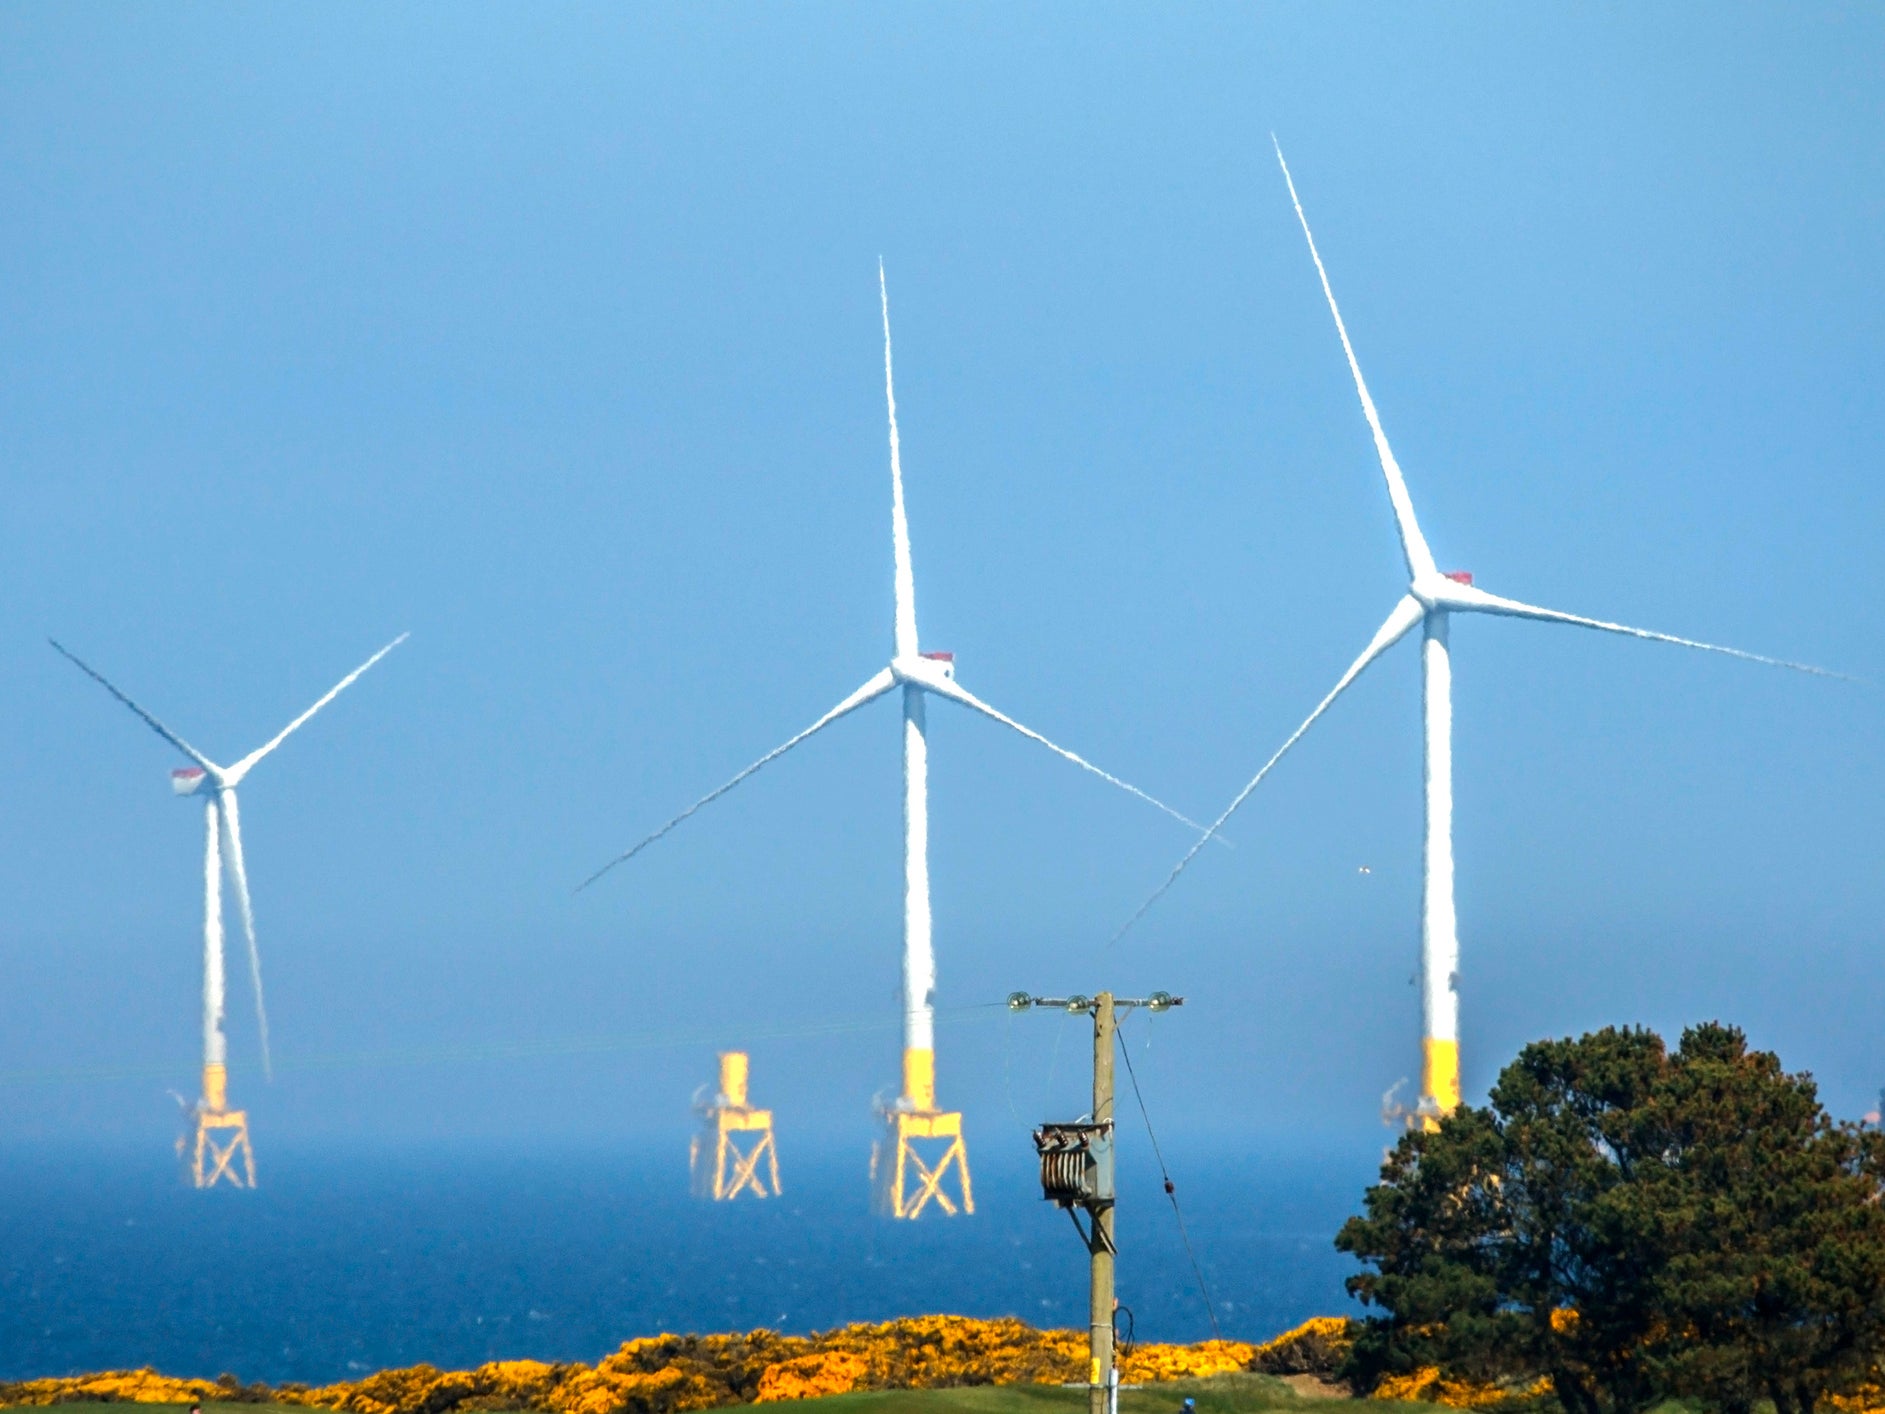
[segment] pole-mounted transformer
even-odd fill
[[[1115,1201],[1113,1125],[1108,1123],[1044,1123],[1033,1135],[1040,1161],[1043,1198],[1067,1209]]]

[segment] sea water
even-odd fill
[[[421,1360],[447,1369],[499,1358],[593,1361],[628,1338],[665,1331],[808,1330],[911,1314],[1015,1315],[1038,1325],[1084,1325],[1086,1253],[1067,1215],[1041,1199],[1029,1156],[978,1156],[974,1217],[894,1223],[870,1216],[863,1152],[786,1153],[782,1198],[711,1205],[688,1198],[683,1154],[521,1145],[351,1152],[279,1147],[264,1152],[258,1190],[198,1193],[181,1187],[167,1153],[78,1153],[42,1146],[0,1152],[0,1379],[147,1365],[171,1374],[322,1383]],[[1188,1152],[1174,1167],[1190,1250],[1153,1166],[1122,1165],[1118,1291],[1142,1339],[1191,1341],[1213,1334],[1260,1340],[1313,1314],[1349,1310],[1342,1279],[1355,1268],[1330,1241],[1372,1174],[1371,1156],[1352,1145],[1338,1152],[1279,1155]]]

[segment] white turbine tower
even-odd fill
[[[932,1199],[948,1214],[974,1209],[960,1114],[936,1108],[933,1014],[935,979],[928,860],[928,763],[925,708],[930,695],[960,704],[1017,732],[1085,770],[1147,802],[1198,831],[1204,828],[1142,791],[1027,728],[967,691],[954,680],[953,653],[920,651],[917,631],[913,574],[900,459],[886,287],[880,261],[880,284],[891,473],[894,574],[893,654],[890,663],[814,723],[699,800],[584,881],[582,889],[668,833],[687,818],[816,733],[874,699],[900,689],[903,710],[904,818],[903,1078],[900,1098],[885,1112],[886,1130],[873,1157],[873,1178],[880,1208],[895,1218],[916,1217]],[[939,1155],[925,1156],[911,1140],[947,1141]],[[958,1177],[958,1199],[952,1199],[943,1185],[953,1167]]]
[[[1453,614],[1479,613],[1576,626],[1682,646],[1827,677],[1843,676],[1815,667],[1526,604],[1476,589],[1468,572],[1440,572],[1417,523],[1409,492],[1362,374],[1279,144],[1276,152],[1329,307],[1368,423],[1397,525],[1409,586],[1365,649],[1311,713],[1255,775],[1116,937],[1128,930],[1176,880],[1199,851],[1307,730],[1372,662],[1417,626],[1422,629],[1425,772],[1425,830],[1420,977],[1423,1035],[1421,1097],[1409,1118],[1425,1126],[1456,1107],[1460,1100],[1457,977],[1459,962],[1452,839],[1452,704],[1448,627]]]
[[[206,1188],[225,1180],[237,1187],[254,1187],[254,1164],[244,1111],[228,1109],[226,1039],[224,1034],[225,984],[222,879],[225,870],[233,883],[247,945],[264,1072],[272,1078],[268,1030],[255,928],[241,835],[237,789],[255,766],[409,635],[402,633],[360,665],[262,746],[227,767],[214,763],[80,658],[53,639],[51,645],[114,696],[194,764],[171,772],[174,793],[203,797],[205,817],[202,1094],[194,1110],[191,1173],[195,1187]]]

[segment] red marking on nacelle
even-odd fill
[[[1469,571],[1453,571],[1444,573],[1444,577],[1452,581],[1469,586],[1473,585],[1473,574]]]
[[[197,767],[173,769],[171,773],[173,779],[196,779],[202,777],[205,773],[202,768]]]
[[[929,651],[920,652],[919,656],[926,659],[944,662],[953,662],[954,656],[953,651]]]

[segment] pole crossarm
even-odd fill
[[[1066,997],[1036,997],[1020,990],[1007,996],[1006,1005],[1015,1012],[1033,1009],[1059,1010],[1073,1014],[1096,1015],[1100,1005],[1099,998],[1076,994]],[[1184,1005],[1186,998],[1157,990],[1146,998],[1112,998],[1112,1007],[1115,1015],[1120,1016],[1132,1010],[1143,1008],[1155,1013]]]

